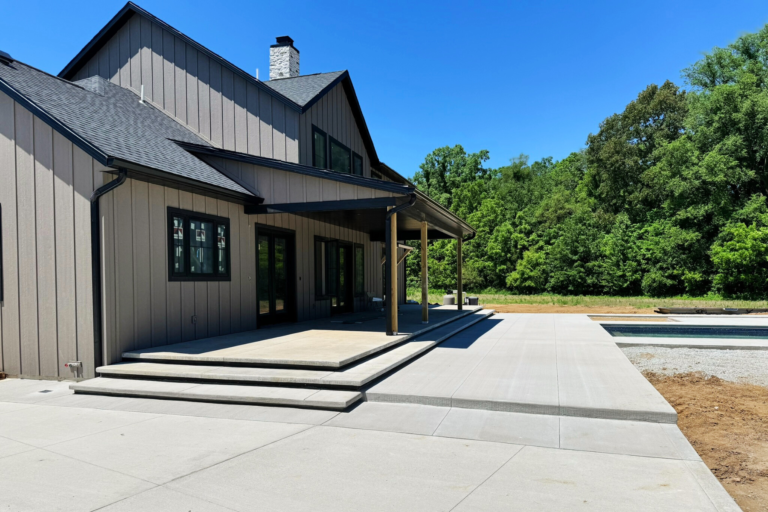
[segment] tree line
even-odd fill
[[[757,33],[746,34],[725,48],[716,48],[682,72],[683,88],[670,81],[649,85],[621,112],[604,119],[597,133],[588,135],[585,148],[558,162],[549,157],[532,163],[524,154],[510,160],[510,164],[496,169],[485,167],[489,151],[467,153],[461,145],[439,148],[429,154],[412,180],[420,189],[467,221],[478,231],[475,239],[464,246],[464,283],[467,290],[503,289],[522,294],[547,293],[589,295],[699,296],[712,293],[728,297],[757,299],[768,297],[768,25]],[[454,241],[432,241],[429,248],[430,288],[450,290],[456,287],[456,250]],[[421,266],[417,250],[407,260],[408,285],[418,286]]]

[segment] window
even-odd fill
[[[324,169],[328,169],[327,154],[327,134],[313,125],[313,139],[312,143],[313,151],[313,166]]]
[[[230,281],[229,219],[168,207],[169,245],[169,281]]]
[[[316,239],[315,242],[315,295],[319,298],[327,296],[326,285],[326,243],[324,240]]]
[[[330,299],[333,306],[337,306],[336,300],[342,300],[350,288],[355,296],[365,295],[365,254],[363,245],[319,237],[315,237],[315,263],[315,293],[316,299]]]
[[[352,165],[353,174],[361,176],[363,175],[363,160],[361,156],[354,152],[352,152],[353,157],[352,160],[353,167]]]
[[[350,149],[331,137],[330,140],[330,169],[337,172],[349,174],[351,173],[351,154]]]
[[[354,270],[355,274],[354,279],[354,291],[356,296],[360,296],[365,294],[365,269],[364,246],[357,243],[354,247]]]

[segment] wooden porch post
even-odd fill
[[[457,240],[457,297],[458,309],[460,312],[463,308],[463,294],[462,271],[463,262],[462,255],[462,237],[460,236]]]
[[[390,288],[387,299],[391,305],[389,309],[391,326],[393,334],[398,333],[398,298],[397,294],[398,290],[398,272],[397,253],[398,249],[397,224],[397,215],[396,213],[391,216],[389,247],[389,253],[387,256],[387,263],[390,267]]]
[[[423,221],[421,224],[421,277],[422,299],[422,323],[426,324],[429,320],[428,305],[428,262],[427,258],[428,242],[427,236],[428,230],[427,222]]]

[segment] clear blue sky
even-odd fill
[[[301,52],[302,74],[349,69],[380,158],[402,173],[411,177],[427,153],[440,146],[461,144],[469,151],[490,150],[492,167],[503,165],[522,152],[534,159],[551,156],[558,160],[583,147],[588,134],[597,130],[600,120],[621,109],[647,85],[670,79],[681,84],[680,71],[714,46],[724,46],[743,33],[756,31],[768,21],[768,3],[762,0],[676,2],[672,1],[621,2],[611,1],[570,2],[562,1],[312,1],[179,1],[141,0],[136,3],[247,71],[260,68],[263,79],[268,69],[268,48],[276,35],[291,35]],[[121,0],[49,1],[4,2],[0,7],[0,50],[51,73],[57,73],[124,4]]]

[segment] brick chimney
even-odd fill
[[[276,37],[276,44],[270,46],[270,80],[293,77],[299,76],[299,50],[294,47],[292,38],[288,36]]]

